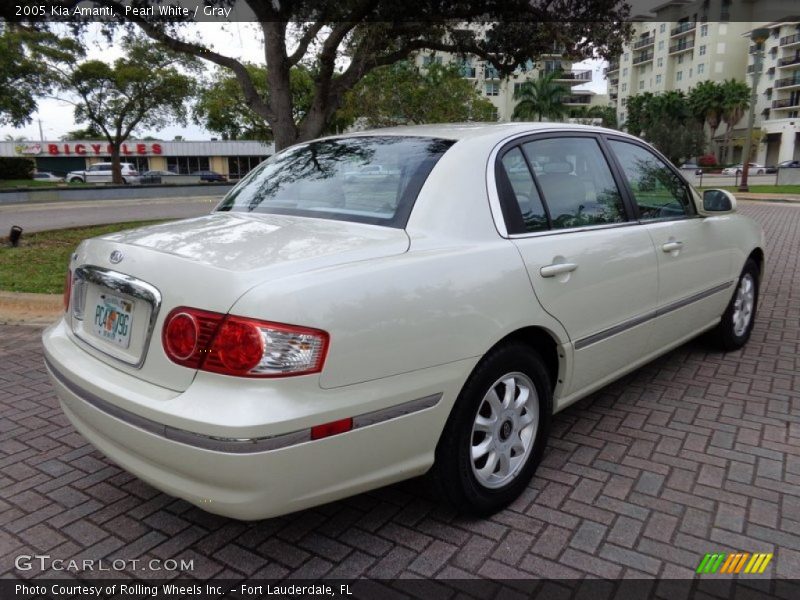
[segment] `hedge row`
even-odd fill
[[[35,166],[34,161],[26,158],[10,157],[0,157],[0,179],[32,179]]]

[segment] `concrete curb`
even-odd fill
[[[56,321],[63,312],[63,302],[61,294],[43,294],[0,291],[0,324],[14,324],[47,325]]]

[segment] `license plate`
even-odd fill
[[[94,332],[97,336],[110,342],[122,348],[128,348],[130,341],[134,302],[109,294],[101,294],[95,306],[94,325]]]

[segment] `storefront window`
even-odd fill
[[[260,163],[268,157],[246,156],[240,156],[236,157],[228,157],[228,176],[232,179],[237,179],[241,178]]]
[[[167,157],[167,170],[177,174],[191,174],[198,171],[209,171],[209,161],[208,157],[196,156],[181,156],[179,157]]]

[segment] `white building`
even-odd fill
[[[592,82],[592,69],[572,71],[572,62],[563,59],[561,50],[555,47],[553,53],[543,55],[538,62],[529,61],[520,67],[508,78],[501,78],[500,74],[491,64],[476,56],[462,57],[442,52],[420,52],[414,59],[415,65],[422,68],[434,62],[441,64],[458,64],[464,77],[473,82],[477,91],[491,102],[496,110],[496,120],[502,122],[510,121],[515,105],[514,94],[524,83],[552,72],[561,71],[561,76],[555,81],[571,88]],[[565,100],[566,105],[575,107],[579,106],[608,105],[608,98],[604,95],[594,93],[589,90],[573,90]]]

